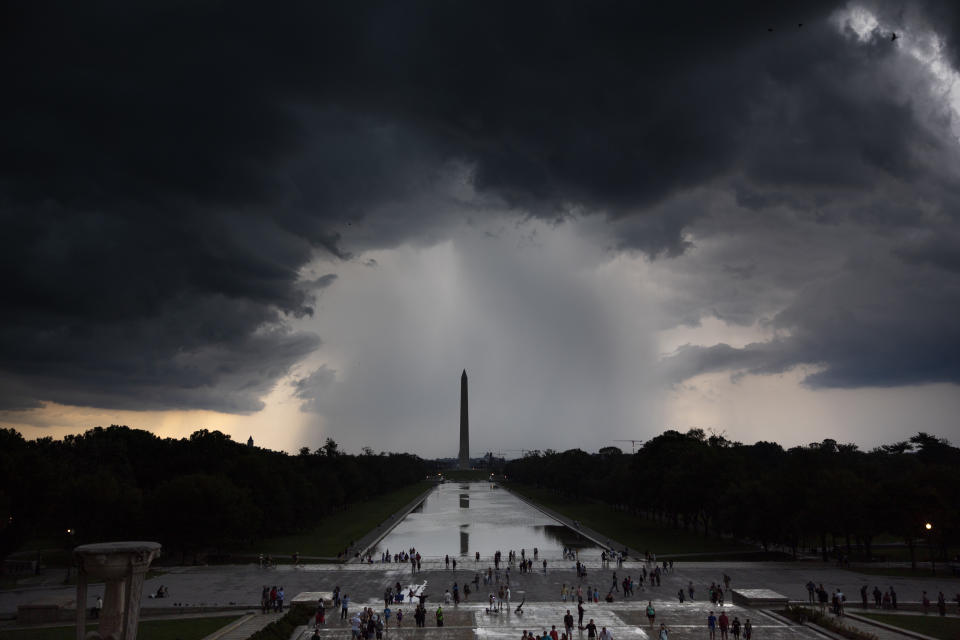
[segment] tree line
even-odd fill
[[[857,552],[869,558],[876,556],[875,540],[902,540],[915,564],[915,546],[932,547],[941,558],[960,542],[960,450],[944,440],[921,432],[908,440],[862,452],[855,444],[840,444],[831,439],[788,449],[770,441],[746,445],[695,428],[684,433],[672,429],[646,442],[631,456],[611,447],[592,455],[580,450],[531,452],[526,457],[506,463],[505,472],[511,480],[548,489],[576,500],[598,500],[675,528],[698,532],[704,536],[728,536],[762,545],[765,550],[777,545],[793,552],[815,550],[824,555]]]
[[[327,515],[346,506],[423,479],[427,470],[421,458],[410,454],[376,454],[366,447],[362,455],[345,454],[331,438],[315,452],[303,447],[297,456],[237,442],[219,431],[198,430],[185,439],[160,438],[150,432],[113,425],[57,440],[47,437],[28,441],[14,429],[0,429],[0,557],[5,557],[31,539],[60,540],[65,547],[88,542],[124,539],[158,539],[166,547],[183,555],[245,547],[262,538],[313,528]]]

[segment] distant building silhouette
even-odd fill
[[[251,435],[248,439],[247,444],[247,446],[252,448],[254,445],[254,441]]]

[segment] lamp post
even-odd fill
[[[934,552],[932,544],[932,531],[933,527],[932,523],[928,522],[924,525],[927,535],[928,545],[929,549],[932,573],[935,574],[935,563]]]
[[[67,528],[65,531],[64,540],[64,548],[69,554],[72,550],[74,545],[75,529],[71,528]],[[67,562],[66,577],[65,575],[64,584],[70,583],[71,571],[73,560],[72,556],[68,555]]]

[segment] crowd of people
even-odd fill
[[[393,620],[398,628],[403,626],[404,612],[402,608],[393,609],[397,604],[410,603],[416,626],[425,627],[429,616],[439,628],[444,625],[444,606],[458,605],[476,591],[488,591],[484,611],[490,615],[500,615],[511,608],[511,569],[518,568],[521,573],[530,571],[534,560],[541,560],[540,550],[535,548],[532,553],[509,551],[505,554],[498,551],[491,557],[493,564],[482,572],[476,570],[472,581],[454,581],[444,590],[441,601],[430,616],[426,604],[427,596],[422,587],[404,587],[399,581],[383,590],[384,609],[379,613],[367,606],[348,617],[349,597],[336,587],[333,593],[334,605],[341,608],[341,619],[349,620],[354,640],[380,639]],[[618,579],[617,570],[610,572],[610,584],[605,597],[596,585],[562,583],[560,590],[560,602],[576,603],[576,615],[568,608],[560,624],[538,633],[524,630],[521,640],[571,640],[575,629],[589,640],[613,640],[612,632],[604,626],[598,629],[593,619],[584,624],[586,606],[632,597],[661,585],[661,578],[673,571],[673,561],[657,563],[655,555],[646,553],[644,562],[636,573]],[[734,640],[752,640],[753,626],[749,619],[741,621],[735,611],[723,610],[733,580],[725,572],[719,580],[711,582],[707,590],[709,601],[720,612],[710,611],[706,623],[709,640]],[[831,594],[822,586],[809,581],[806,585],[811,603],[819,604],[823,612],[828,604],[835,615],[843,615],[847,598],[839,588]],[[871,596],[874,608],[897,609],[897,594],[891,585],[885,592],[876,585],[871,592],[865,584],[860,590],[862,607],[869,608]],[[649,598],[644,611],[653,636],[658,640],[669,640],[670,629],[662,621],[657,627],[657,610]],[[416,574],[423,559],[415,548],[405,552],[381,555],[382,562],[411,562]],[[264,588],[263,599],[264,610],[283,610],[283,587]],[[678,602],[694,601],[696,591],[693,581],[677,592]],[[617,569],[623,566],[620,553],[603,551],[601,567],[617,560]],[[319,629],[326,621],[325,605],[320,601],[315,618],[315,627]],[[944,616],[948,602],[941,591],[936,598],[937,611]],[[586,566],[577,560],[575,565],[578,578],[586,577]],[[457,559],[445,556],[444,567],[455,571]],[[934,605],[923,591],[922,603],[924,614]],[[518,616],[523,614],[524,598],[513,612]],[[563,549],[564,558],[580,556]],[[474,554],[475,564],[480,562],[479,554]],[[955,600],[960,607],[960,593]]]

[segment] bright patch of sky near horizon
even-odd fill
[[[368,253],[338,267],[339,278],[321,297],[314,317],[300,321],[304,328],[322,331],[325,344],[265,398],[266,409],[248,416],[202,411],[107,411],[56,405],[8,416],[6,422],[31,437],[50,435],[57,437],[96,425],[116,423],[149,429],[163,436],[182,437],[199,428],[220,429],[242,442],[251,434],[259,445],[293,452],[303,445],[315,449],[331,436],[348,450],[409,451],[428,457],[455,455],[458,444],[459,372],[465,367],[470,378],[471,452],[478,456],[489,450],[516,457],[520,449],[630,447],[617,439],[652,437],[666,428],[702,427],[741,441],[774,440],[788,446],[833,438],[867,447],[904,438],[904,426],[948,436],[952,419],[960,410],[960,396],[952,384],[886,389],[812,390],[802,387],[803,369],[781,375],[734,378],[728,373],[703,374],[670,388],[655,376],[658,358],[684,344],[740,346],[769,338],[771,331],[759,325],[737,326],[708,316],[699,326],[676,326],[661,331],[666,275],[660,271],[676,265],[605,250],[576,223],[553,226],[532,222],[512,226],[505,221],[496,235],[467,223],[452,233],[453,239],[420,248],[408,245]],[[305,412],[289,385],[321,365],[334,372],[324,387],[313,390],[319,412]],[[319,260],[312,267],[322,273],[333,265]],[[696,260],[699,249],[694,249],[683,260]]]

